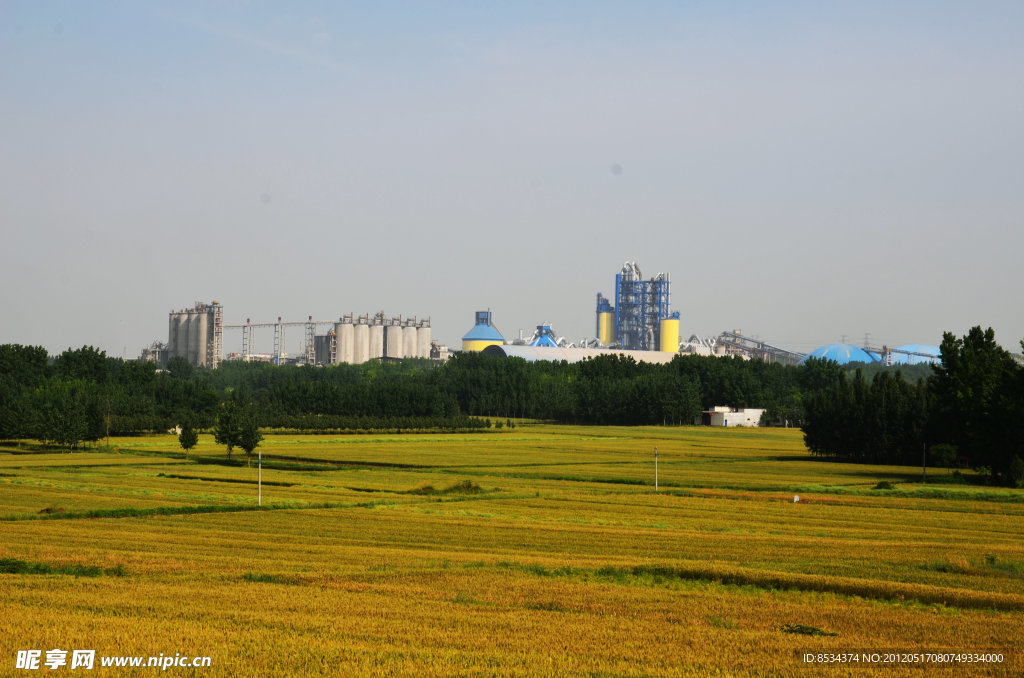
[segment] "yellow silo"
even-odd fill
[[[663,317],[660,321],[660,342],[659,350],[663,352],[677,353],[679,348],[679,316],[677,312],[671,316]]]
[[[597,318],[597,337],[600,343],[605,346],[609,346],[616,342],[615,314],[614,309],[606,298],[598,292],[597,297],[597,306],[596,310]]]
[[[615,317],[613,312],[602,312],[598,314],[598,323],[599,331],[598,338],[601,344],[607,346],[611,345],[615,341],[614,334],[615,325],[614,320]]]

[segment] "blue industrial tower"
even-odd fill
[[[670,282],[668,274],[660,273],[648,280],[644,280],[635,262],[627,262],[616,276],[614,309],[608,300],[599,293],[597,300],[597,322],[598,338],[602,344],[609,345],[615,344],[624,349],[635,350],[658,350],[674,352],[678,349],[678,334],[679,314],[670,312]]]

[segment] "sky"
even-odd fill
[[[52,354],[88,344],[129,359],[154,340],[167,341],[167,312],[214,299],[223,303],[226,322],[335,319],[345,313],[431,317],[434,338],[455,348],[484,308],[508,339],[545,322],[572,341],[595,336],[595,293],[613,297],[615,273],[634,260],[645,277],[668,272],[683,338],[735,330],[801,353],[839,340],[875,345],[938,344],[945,330],[961,335],[974,325],[992,326],[1001,345],[1019,352],[1024,333],[1022,258],[1024,224],[1024,2],[391,2],[81,2],[0,0],[0,342],[45,346]],[[241,350],[241,332],[227,331],[225,351]],[[257,350],[271,350],[270,331],[257,337]],[[288,348],[296,353],[303,333],[295,327]]]

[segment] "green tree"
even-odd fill
[[[185,451],[186,459],[189,451],[195,447],[198,441],[198,433],[192,426],[191,421],[187,421],[182,427],[181,432],[179,435],[179,442],[181,446]]]
[[[961,454],[968,456],[973,467],[987,470],[994,481],[1008,484],[1013,458],[1024,445],[1024,437],[1017,415],[1021,414],[1021,398],[1014,393],[1019,389],[1021,368],[1016,365],[1011,355],[996,343],[993,329],[983,330],[976,325],[961,339],[948,332],[944,334],[940,350],[942,362],[936,369],[930,383],[934,392],[937,406],[933,423],[933,434],[937,441],[955,445]]]
[[[1024,488],[1024,460],[1019,456],[1014,456],[1009,465],[1006,477],[1007,483],[1009,486],[1017,488]]]
[[[255,418],[250,415],[242,417],[239,429],[238,444],[246,453],[248,458],[247,463],[251,462],[251,454],[264,438],[258,428]]]
[[[0,345],[0,441],[33,436],[34,410],[30,401],[35,390],[47,379],[49,371],[47,351],[41,347],[28,347],[15,344]]]
[[[105,383],[109,377],[108,360],[105,352],[90,346],[84,346],[80,349],[68,349],[56,358],[55,364],[57,373],[62,379],[71,380],[80,379],[95,383]]]
[[[227,446],[227,456],[230,461],[233,448],[240,445],[242,426],[242,413],[238,404],[233,399],[223,403],[217,418],[214,430],[214,438],[217,443]]]
[[[30,410],[35,417],[32,425],[33,437],[48,444],[75,449],[89,434],[89,424],[83,392],[85,385],[82,381],[64,381],[53,379],[45,382],[37,388],[31,399]]]
[[[194,369],[187,359],[181,356],[174,356],[169,359],[167,363],[167,371],[172,379],[190,380],[193,377]]]

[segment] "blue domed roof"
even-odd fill
[[[938,346],[930,345],[912,344],[908,344],[893,348],[892,358],[893,364],[905,364],[912,365],[926,363],[936,363],[940,362],[940,350]],[[924,355],[908,355],[907,353],[920,354]],[[904,350],[906,353],[899,353]]]
[[[463,337],[463,341],[493,341],[504,342],[504,338],[493,325],[477,324]]]
[[[815,358],[832,360],[841,364],[846,364],[852,362],[877,362],[877,358],[855,345],[838,343],[820,347],[811,352],[801,360],[801,364],[809,358]]]

